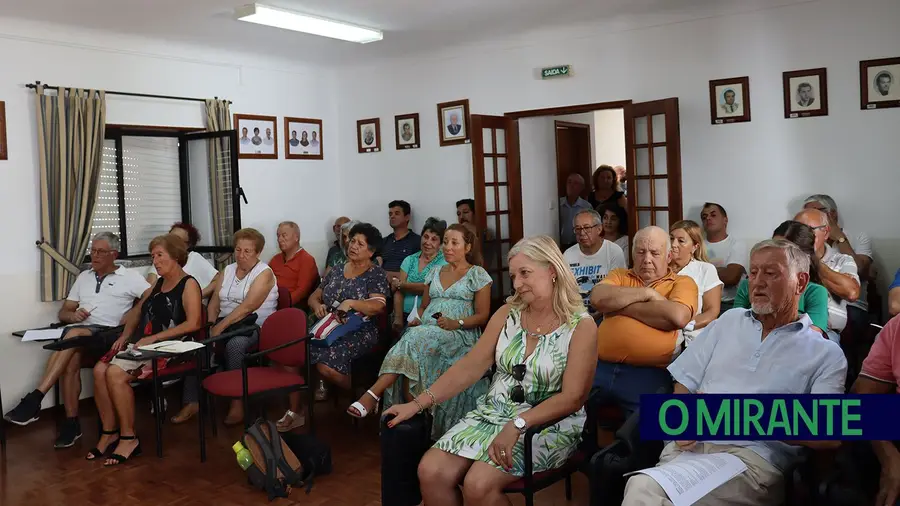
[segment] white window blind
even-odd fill
[[[111,139],[104,140],[102,155],[99,189],[92,219],[92,237],[99,232],[108,231],[120,236],[119,212],[117,183],[116,160],[115,141]]]

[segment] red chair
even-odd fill
[[[277,311],[278,310],[284,309],[292,307],[291,297],[290,290],[284,287],[278,287]]]
[[[309,360],[309,343],[307,339],[306,314],[301,310],[296,308],[288,308],[275,312],[267,318],[260,330],[259,343],[259,351],[245,355],[241,370],[233,370],[212,374],[202,381],[203,389],[211,395],[233,399],[243,399],[245,428],[250,426],[249,400],[267,396],[281,395],[300,390],[306,390],[308,394],[309,426],[312,433],[314,426],[314,389],[310,387],[311,364]],[[274,364],[299,368],[304,371],[302,375],[267,366],[248,367],[248,362],[265,357]]]

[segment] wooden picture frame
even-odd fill
[[[421,141],[419,123],[419,113],[411,113],[413,114],[396,115],[394,121],[396,149],[399,151],[409,149],[418,149],[421,145]]]
[[[469,103],[468,99],[454,101],[441,103],[437,103],[437,110],[439,130],[440,147],[470,143],[470,120]]]
[[[308,118],[284,117],[285,159],[302,160],[324,160],[323,152],[322,119],[316,119]]]
[[[893,108],[900,107],[900,57],[860,61],[860,90],[861,110],[867,110]]]
[[[714,80],[709,81],[709,88],[711,123],[717,125],[751,121],[749,76],[731,78]]]
[[[277,121],[277,117],[273,116],[252,115],[246,114],[233,114],[234,127],[238,130],[238,159],[278,159]],[[268,137],[271,130],[271,138]]]
[[[382,150],[380,130],[380,118],[370,118],[357,121],[357,129],[358,153],[367,153],[378,152]]]
[[[828,115],[828,102],[827,71],[826,67],[811,69],[783,72],[783,79],[784,117],[788,119],[824,116]]]
[[[8,152],[7,135],[6,120],[5,101],[0,101],[0,160],[8,160]]]

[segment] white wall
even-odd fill
[[[614,166],[626,166],[624,109],[610,109],[594,111],[594,144],[595,162],[594,167],[604,164]]]
[[[43,369],[47,354],[34,343],[24,344],[9,336],[11,331],[53,322],[59,305],[39,302],[39,253],[33,242],[39,238],[39,195],[34,92],[23,87],[36,79],[51,84],[159,94],[227,98],[233,101],[232,112],[282,116],[323,118],[324,123],[325,161],[241,160],[240,177],[250,203],[242,208],[243,225],[259,228],[269,240],[264,257],[277,250],[274,227],[280,220],[291,219],[301,224],[304,243],[323,264],[331,224],[327,222],[341,212],[339,189],[337,117],[332,72],[249,55],[226,54],[202,47],[174,46],[167,43],[35,24],[0,18],[0,53],[6,55],[0,75],[0,100],[6,101],[9,160],[0,162],[0,215],[5,216],[3,231],[6,239],[0,251],[0,286],[4,286],[0,300],[0,380],[6,410],[34,386]],[[202,103],[108,97],[108,123],[203,127],[205,117]]]
[[[822,0],[722,17],[687,20],[680,12],[658,14],[650,27],[628,26],[615,21],[591,30],[569,30],[486,43],[483,47],[452,48],[431,55],[357,67],[342,72],[339,113],[342,124],[342,172],[346,191],[359,197],[345,203],[347,212],[356,215],[375,214],[378,225],[385,225],[383,208],[388,197],[372,189],[390,183],[392,196],[405,197],[417,209],[451,215],[454,200],[472,193],[470,147],[439,148],[437,141],[435,103],[468,97],[473,113],[496,114],[517,110],[628,99],[638,102],[678,96],[680,107],[685,216],[698,218],[700,204],[710,199],[720,202],[729,210],[731,234],[748,240],[768,236],[776,225],[794,213],[801,198],[810,193],[829,193],[839,202],[846,225],[872,234],[880,271],[892,273],[900,263],[900,234],[892,212],[886,212],[900,184],[900,145],[897,141],[900,110],[860,111],[858,60],[896,56],[900,43],[896,22],[900,17],[900,3],[895,0]],[[378,116],[389,126],[394,113],[421,113],[423,148],[412,152],[357,155],[352,125],[357,119]],[[791,120],[783,119],[782,74],[785,70],[828,67],[831,112],[829,117]],[[753,122],[714,126],[709,123],[708,81],[712,79],[750,75]],[[534,69],[560,62],[571,63],[577,72],[567,79],[539,80]],[[524,172],[522,185],[542,179],[530,172]],[[393,136],[390,126],[383,133]]]

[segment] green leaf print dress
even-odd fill
[[[550,333],[541,337],[531,356],[525,358],[526,332],[520,327],[521,315],[519,310],[512,309],[500,334],[495,354],[497,369],[488,393],[480,399],[476,408],[450,430],[435,444],[435,448],[469,459],[482,461],[504,470],[492,462],[488,454],[490,444],[508,422],[543,401],[561,391],[563,374],[566,368],[569,345],[575,327],[588,313],[579,315]],[[533,472],[537,473],[562,466],[579,445],[586,418],[585,410],[581,409],[538,434],[533,441]],[[526,364],[526,373],[522,383],[525,393],[525,403],[516,403],[510,397],[510,391],[518,384],[512,373],[514,365]],[[513,468],[509,473],[516,476],[524,475],[524,436],[520,438],[513,451]]]

